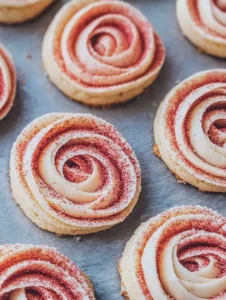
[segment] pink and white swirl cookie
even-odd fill
[[[199,48],[205,52],[216,56],[226,58],[226,0],[177,0],[177,15],[180,26],[185,36],[193,43]]]
[[[75,264],[66,257],[58,252],[53,248],[45,246],[27,245],[16,244],[14,245],[4,245],[0,246],[0,299],[19,300],[37,300],[41,299],[46,300],[53,300],[62,299],[73,300],[77,299],[84,300],[94,300],[95,298],[92,285],[88,277],[79,270]]]
[[[198,73],[190,77],[171,90],[159,107],[155,120],[154,127],[155,140],[156,144],[155,150],[173,173],[184,183],[189,183],[203,191],[226,192],[226,91],[226,70],[220,69]]]
[[[12,24],[17,23],[21,23],[27,21],[36,17],[37,16],[49,6],[54,0],[1,0],[0,3],[0,23]]]
[[[0,120],[4,118],[8,113],[10,110],[12,108],[16,92],[16,70],[11,56],[5,48],[0,43]]]
[[[12,147],[10,169],[11,185],[14,198],[28,217],[41,228],[60,234],[67,234],[71,235],[91,233],[107,229],[123,221],[132,211],[139,197],[141,186],[140,166],[131,147],[116,129],[110,124],[103,120],[88,114],[80,114],[52,113],[41,117],[35,120],[25,128]]]
[[[44,38],[43,51],[43,56],[44,66],[52,82],[63,92],[71,98],[89,105],[105,105],[127,101],[139,94],[154,81],[161,69],[165,58],[165,51],[162,43],[152,26],[140,12],[127,3],[121,1],[103,0],[73,0],[63,6],[57,14],[51,24]]]
[[[122,281],[122,292],[125,297],[130,300],[166,300],[170,299],[175,300],[197,300],[212,299],[221,300],[226,299],[226,219],[214,211],[198,206],[183,206],[173,208],[151,219],[140,226],[127,244],[119,265],[119,270]]]

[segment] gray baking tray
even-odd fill
[[[25,243],[44,244],[55,247],[74,261],[83,270],[89,275],[95,287],[97,299],[104,300],[120,300],[120,281],[117,270],[118,263],[126,243],[140,223],[174,205],[193,204],[204,205],[217,210],[226,216],[226,202],[225,195],[221,194],[202,193],[190,186],[180,185],[162,162],[152,153],[153,140],[153,121],[158,105],[166,94],[176,83],[198,71],[209,69],[226,67],[226,61],[199,53],[182,35],[177,23],[175,12],[175,0],[134,0],[128,1],[141,10],[152,23],[166,45],[167,57],[164,67],[160,75],[153,85],[143,94],[132,101],[122,105],[115,106],[105,109],[88,108],[67,98],[52,85],[44,73],[41,60],[41,49],[43,37],[48,25],[55,14],[65,1],[57,0],[50,8],[35,20],[21,25],[13,26],[0,26],[0,42],[4,44],[13,55],[18,74],[18,88],[15,104],[12,110],[4,120],[0,122],[0,243]],[[125,222],[107,231],[83,237],[81,242],[74,237],[60,237],[39,229],[22,212],[12,199],[8,174],[9,170],[9,157],[12,144],[23,128],[36,117],[51,112],[88,112],[105,119],[115,125],[132,146],[140,162],[142,171],[142,193],[134,211]]]

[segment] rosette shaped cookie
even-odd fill
[[[134,300],[166,300],[170,299],[179,300],[194,300],[215,299],[222,300],[226,298],[226,274],[225,270],[226,262],[226,219],[217,213],[211,210],[197,206],[183,206],[173,208],[151,219],[141,225],[127,244],[122,258],[120,262],[119,269],[122,280],[122,292],[127,299]]]
[[[0,299],[19,300],[36,300],[40,299],[47,300],[55,300],[62,299],[73,300],[77,299],[86,300],[94,300],[95,298],[92,285],[88,277],[81,272],[74,263],[54,249],[46,246],[24,245],[17,244],[15,245],[6,245],[0,246]]]
[[[64,5],[52,22],[48,30],[44,39],[43,50],[43,56],[44,66],[52,82],[63,92],[71,98],[89,105],[105,105],[122,102],[131,99],[139,94],[154,81],[160,71],[164,61],[165,55],[165,51],[161,41],[149,22],[145,18],[142,14],[130,5],[121,1],[91,0],[74,0]]]
[[[159,107],[155,120],[154,129],[156,145],[155,149],[169,168],[181,181],[189,183],[203,191],[226,192],[226,91],[226,70],[212,70],[195,74],[171,90]]]
[[[7,115],[11,108],[13,104],[15,96],[16,90],[16,72],[14,64],[10,54],[8,52],[0,43],[0,120],[4,118]]]
[[[205,52],[216,56],[226,58],[226,0],[177,0],[177,15],[180,26],[185,36],[193,43],[199,48]]]
[[[49,6],[54,0],[1,0],[0,3],[0,22],[3,23],[9,24],[20,23],[27,21],[36,17],[37,16]]]
[[[10,169],[11,183],[14,198],[28,217],[41,228],[60,234],[86,234],[106,229],[123,221],[130,213],[137,202],[141,187],[140,168],[136,157],[130,146],[112,125],[100,119],[88,114],[62,114],[54,113],[40,117],[27,126],[18,138],[12,149]]]

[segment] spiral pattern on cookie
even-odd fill
[[[180,84],[170,92],[160,106],[155,119],[155,139],[162,159],[168,166],[172,172],[182,180],[196,186],[202,190],[207,191],[226,191],[226,112],[226,74],[225,70],[212,70],[195,74]]]
[[[141,299],[165,300],[172,299],[177,300],[225,299],[226,295],[226,219],[214,211],[198,206],[184,206],[173,208],[151,219],[139,227],[135,234],[127,244],[119,268],[122,279],[123,294],[130,300]]]
[[[11,108],[13,104],[15,96],[16,90],[16,72],[13,61],[10,55],[6,49],[0,44],[0,120],[4,118],[7,115]]]
[[[18,300],[21,299],[31,300],[40,299],[47,300],[68,299],[95,300],[91,284],[73,262],[52,248],[46,246],[24,245],[16,244],[14,245],[6,245],[0,246],[0,299]]]
[[[226,57],[226,0],[177,0],[177,14],[180,25],[185,35],[196,45],[201,49],[210,54],[215,55],[221,57]]]
[[[88,104],[95,105],[111,104],[117,102],[125,101],[134,97],[142,92],[145,88],[151,84],[158,74],[163,64],[165,53],[162,43],[149,22],[145,18],[142,14],[130,5],[120,1],[95,0],[78,1],[73,0],[67,4],[61,9],[52,22],[46,34],[43,47],[43,58],[45,67],[50,78],[65,94],[74,99]]]
[[[138,198],[140,191],[140,167],[135,155],[130,146],[115,128],[103,120],[88,114],[56,114],[43,115],[27,126],[13,146],[11,158],[11,183],[14,197],[28,216],[42,228],[61,234],[84,234],[106,229],[124,220],[132,210]]]

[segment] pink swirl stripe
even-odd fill
[[[54,249],[45,246],[23,245],[16,244],[18,245],[8,245],[0,246],[0,299],[24,299],[33,300],[37,299],[50,300],[65,299],[72,300],[76,299],[85,300],[94,300],[95,298],[92,291],[83,275],[74,263]]]
[[[0,46],[0,120],[5,117],[11,108],[13,104],[15,96],[16,90],[16,71],[11,57],[7,50],[1,45]]]

